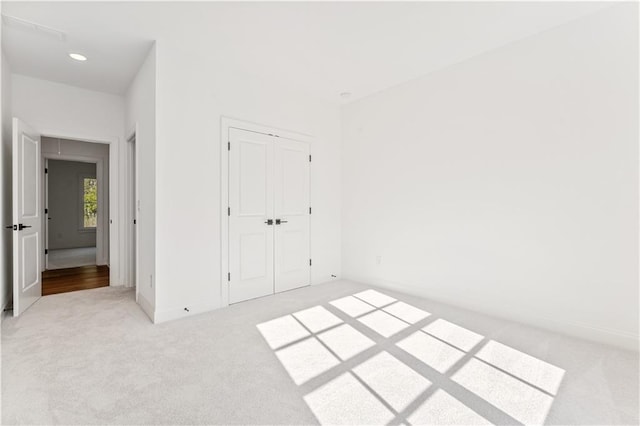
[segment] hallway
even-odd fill
[[[96,265],[96,246],[92,247],[87,247],[64,249],[53,249],[49,250],[47,270],[72,268],[91,265]]]
[[[44,271],[42,275],[42,296],[48,295],[109,286],[109,267],[105,265],[94,265],[73,268],[50,270]]]

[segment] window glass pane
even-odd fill
[[[97,221],[97,179],[93,178],[84,178],[84,183],[83,199],[84,209],[83,207],[84,218],[83,223],[85,228],[95,228]]]

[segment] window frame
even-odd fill
[[[98,182],[98,178],[96,175],[86,174],[78,174],[79,196],[79,206],[78,204],[79,215],[78,228],[79,232],[96,232],[97,230],[99,219],[99,206],[100,202],[99,199]],[[84,220],[84,179],[94,179],[96,182],[96,199],[97,203],[96,220],[96,226],[92,227],[85,227]]]

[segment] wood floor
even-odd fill
[[[71,268],[44,271],[42,275],[42,296],[81,290],[90,289],[109,286],[109,267],[105,265],[98,266],[94,265],[92,266],[86,266]]]

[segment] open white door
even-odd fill
[[[40,135],[35,132],[18,119],[13,118],[13,168],[12,172],[13,186],[13,315],[18,316],[41,297],[42,284],[41,279],[41,261],[42,257],[40,252],[42,232],[42,208],[39,195],[41,159]]]

